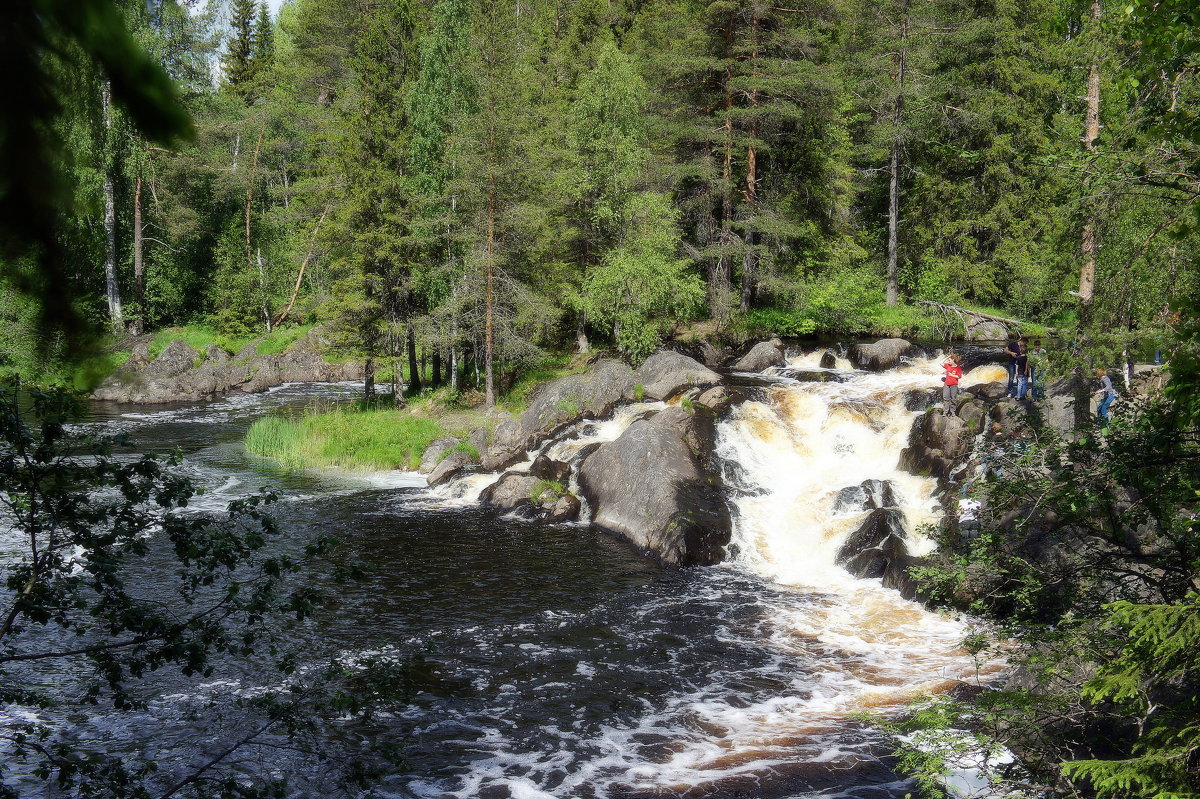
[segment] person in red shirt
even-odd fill
[[[951,415],[955,413],[957,396],[959,392],[959,383],[963,375],[963,371],[959,361],[959,357],[954,353],[950,353],[943,367],[945,373],[943,377],[944,386],[943,391],[944,406],[943,415]]]

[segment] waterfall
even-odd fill
[[[873,479],[888,483],[902,512],[910,555],[928,554],[932,546],[921,530],[937,523],[942,513],[935,496],[937,481],[900,470],[899,460],[917,411],[907,410],[906,401],[912,392],[941,392],[941,358],[917,358],[888,373],[872,373],[819,369],[819,352],[793,358],[779,374],[794,370],[829,372],[829,381],[799,382],[781,377],[779,383],[762,389],[763,400],[743,403],[719,426],[717,452],[726,465],[726,479],[734,491],[732,502],[735,517],[731,553],[735,561],[779,584],[824,587],[859,583],[834,563],[835,555],[848,536],[864,522],[869,510],[839,508],[836,501],[840,491]],[[996,370],[988,368],[974,371],[964,385],[995,380]]]

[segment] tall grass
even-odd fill
[[[308,413],[297,419],[270,417],[255,422],[248,432],[244,443],[249,451],[276,459],[286,471],[296,471],[308,468],[336,467],[361,470],[380,470],[400,468],[416,469],[424,450],[444,432],[435,421],[394,410],[336,410],[317,413]]]

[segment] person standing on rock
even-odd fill
[[[1016,364],[1017,360],[1020,356],[1020,349],[1021,339],[1015,338],[1006,344],[1005,353],[1008,357],[1007,367],[1008,379],[1005,397],[1012,397],[1016,396],[1017,371]]]
[[[1045,399],[1045,385],[1048,366],[1048,354],[1042,344],[1042,340],[1034,340],[1034,350],[1029,353],[1029,362],[1032,392],[1034,401],[1040,401]]]
[[[1017,377],[1016,396],[1020,401],[1025,399],[1029,389],[1030,377],[1031,372],[1027,341],[1024,338],[1019,343],[1019,354],[1016,360],[1016,369]]]
[[[942,379],[944,384],[943,393],[944,405],[943,414],[948,416],[954,414],[956,402],[959,391],[959,383],[963,375],[963,371],[956,353],[950,353],[943,367],[945,373]]]
[[[1095,374],[1100,382],[1100,401],[1097,411],[1097,421],[1102,427],[1110,421],[1109,410],[1116,397],[1116,393],[1111,378],[1105,369],[1096,369]]]

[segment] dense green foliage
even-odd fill
[[[42,114],[63,185],[55,197],[74,196],[73,215],[57,215],[53,232],[76,309],[99,323],[118,321],[101,266],[111,259],[117,293],[133,294],[119,318],[132,330],[201,324],[233,338],[262,333],[283,322],[325,323],[339,348],[393,375],[400,360],[439,383],[494,389],[554,351],[600,343],[639,358],[688,318],[709,317],[730,337],[769,326],[781,334],[937,333],[903,305],[922,298],[989,307],[1035,323],[1150,336],[1170,332],[1169,302],[1197,289],[1192,202],[1196,197],[1195,49],[1188,35],[1191,6],[1098,6],[1066,0],[1013,4],[939,0],[921,4],[836,0],[800,10],[759,3],[664,0],[639,4],[390,0],[365,6],[345,0],[291,0],[272,21],[261,4],[236,0],[225,15],[122,0],[126,36],[141,43],[174,81],[195,124],[195,140],[169,148],[151,142],[171,129],[165,118],[150,126],[119,91],[109,54],[81,46],[55,49],[39,70],[58,100]],[[30,327],[41,306],[21,304],[23,249],[4,254],[9,269],[0,318],[19,331],[8,360],[57,341]],[[1095,231],[1096,295],[1083,314],[1078,299],[1084,230]],[[1083,148],[1092,75],[1096,77],[1097,139]]]

